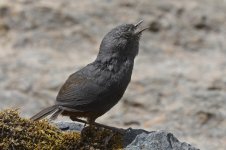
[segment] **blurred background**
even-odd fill
[[[140,20],[144,19],[144,25],[149,25],[151,29],[143,33],[140,44],[140,51],[135,63],[132,80],[122,100],[110,111],[105,115],[99,118],[97,122],[119,127],[143,128],[149,130],[167,130],[175,134],[178,138],[204,150],[226,149],[226,0],[192,0],[188,1],[174,0],[142,0],[138,1],[106,0],[88,0],[84,1],[60,0],[0,0],[0,109],[18,107],[23,117],[30,117],[45,107],[54,103],[58,90],[70,74],[94,60],[97,54],[101,40],[105,34],[115,26],[125,23],[135,23]]]

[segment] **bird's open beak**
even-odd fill
[[[137,30],[140,25],[142,24],[143,20],[140,21],[134,25],[137,31],[135,31],[135,34],[139,35],[140,34],[145,30],[150,28],[151,27],[146,27],[142,29],[138,30]]]
[[[142,24],[143,20],[140,21],[134,25],[136,28],[140,25]]]

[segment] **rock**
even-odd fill
[[[130,137],[131,133],[135,137],[133,140],[130,144],[126,145],[125,150],[142,150],[140,149],[149,150],[198,150],[198,149],[184,142],[180,142],[173,134],[166,131],[158,131],[146,132],[148,131],[137,130],[140,132],[136,132],[138,131],[133,129],[126,133],[125,138],[128,137]]]
[[[55,123],[59,129],[60,127],[61,130],[74,131],[81,131],[83,129],[83,125],[81,124],[76,123],[72,122],[55,122]]]
[[[149,132],[142,129],[136,129],[128,128],[123,135],[123,149],[126,150],[142,150],[140,149],[149,150],[200,150],[184,142],[180,142],[173,134],[166,131],[153,131]],[[74,131],[81,132],[83,128],[81,124],[70,122],[55,122],[55,123],[61,130],[66,131]]]

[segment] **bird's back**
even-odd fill
[[[88,65],[82,69],[75,73],[70,76],[62,87],[57,97],[57,104],[76,109],[80,111],[89,111],[93,112],[97,111],[106,112],[118,102],[124,93],[130,81],[133,67],[133,60],[126,59],[120,62],[116,62],[112,61],[113,62],[107,64],[96,61]]]

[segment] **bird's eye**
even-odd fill
[[[133,31],[133,27],[130,27],[128,31],[130,32]]]
[[[126,33],[122,35],[124,36],[123,37],[127,39],[131,37],[131,34],[130,33]]]

